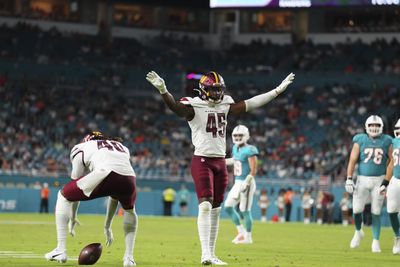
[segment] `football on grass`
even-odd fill
[[[96,263],[100,257],[102,252],[102,245],[99,243],[93,243],[84,247],[81,251],[79,255],[78,261],[79,265],[92,265]]]

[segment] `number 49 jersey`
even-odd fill
[[[203,100],[198,97],[193,98],[189,97],[182,98],[180,102],[185,105],[189,105],[193,107],[195,113],[194,118],[190,121],[188,121],[192,134],[192,142],[195,148],[194,155],[199,156],[224,158],[226,153],[226,135],[227,115],[231,106],[234,102],[231,96],[225,95],[220,103],[216,104],[210,104],[206,101]]]
[[[389,135],[383,134],[376,138],[369,138],[368,134],[362,133],[364,134],[358,134],[353,137],[353,143],[357,143],[360,147],[360,151],[358,165],[358,175],[369,176],[378,176],[385,175],[386,171],[389,149],[392,143],[392,139]]]
[[[245,180],[246,176],[251,173],[250,172],[250,167],[248,159],[253,156],[255,156],[259,154],[258,150],[255,146],[246,144],[245,146],[239,147],[236,145],[233,146],[232,151],[232,156],[234,160],[234,172],[235,180]]]
[[[83,175],[83,168],[91,172],[100,170],[105,172],[105,173],[113,171],[121,175],[134,176],[136,175],[130,163],[130,154],[128,148],[123,145],[119,142],[110,140],[91,140],[74,146],[71,151],[70,157],[73,165],[73,173],[71,173],[71,179],[77,179]],[[76,160],[77,156],[80,160]]]

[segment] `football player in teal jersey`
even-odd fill
[[[384,179],[380,189],[383,194],[385,192],[387,186],[387,209],[395,236],[394,246],[392,250],[393,254],[400,254],[400,237],[399,220],[398,215],[400,211],[400,118],[395,125],[394,133],[394,137],[395,137],[392,141],[392,157],[387,169],[385,181]]]
[[[257,160],[258,150],[255,146],[247,144],[247,142],[250,137],[249,131],[247,127],[242,125],[237,125],[232,132],[232,137],[234,145],[232,149],[232,158],[226,159],[227,165],[234,165],[234,172],[235,182],[226,199],[224,204],[226,212],[231,216],[233,222],[237,228],[239,234],[231,241],[236,244],[252,244],[252,220],[251,210],[254,194],[256,190],[256,184],[254,178],[257,171]],[[240,221],[240,217],[235,208],[239,203],[239,209],[244,219],[244,228]]]
[[[366,133],[358,134],[353,137],[353,144],[347,169],[347,178],[345,187],[347,192],[353,195],[353,212],[356,231],[350,243],[350,248],[355,248],[359,246],[361,241],[364,236],[364,232],[361,228],[362,224],[362,215],[367,198],[371,196],[372,230],[373,239],[372,246],[372,252],[378,253],[381,252],[379,240],[381,224],[380,214],[384,199],[384,195],[380,193],[380,187],[386,173],[386,169],[391,157],[392,150],[391,145],[392,141],[392,137],[383,133],[383,121],[378,115],[372,115],[366,120],[365,125]],[[355,186],[352,179],[356,164],[358,164],[356,185]]]

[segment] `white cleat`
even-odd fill
[[[392,250],[393,254],[400,254],[400,236],[398,237],[396,237],[394,243],[393,249]]]
[[[201,260],[201,264],[204,265],[210,265],[212,264],[212,260],[211,257],[202,257]]]
[[[228,263],[224,262],[218,258],[216,257],[215,257],[211,259],[211,264],[214,265],[228,265]]]
[[[371,249],[372,247],[372,252],[375,253],[379,253],[381,252],[380,245],[380,244],[379,240],[373,239]]]
[[[356,230],[354,235],[352,239],[350,244],[350,248],[355,248],[359,247],[360,243],[364,236],[364,233],[362,229],[358,230],[360,231]]]
[[[46,260],[51,261],[56,261],[60,263],[65,263],[67,260],[67,255],[65,251],[61,251],[56,248],[50,252],[45,254],[45,256]]]
[[[233,244],[252,244],[253,242],[251,237],[245,237],[244,239],[240,240],[239,240],[235,243]]]
[[[239,233],[232,241],[232,243],[236,244],[240,241],[242,241],[246,238],[245,237],[243,234]]]
[[[136,266],[136,263],[132,257],[124,257],[123,260],[123,266],[125,267]]]

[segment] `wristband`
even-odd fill
[[[387,187],[389,183],[388,179],[387,181],[385,178],[382,182],[381,186],[383,186]]]

